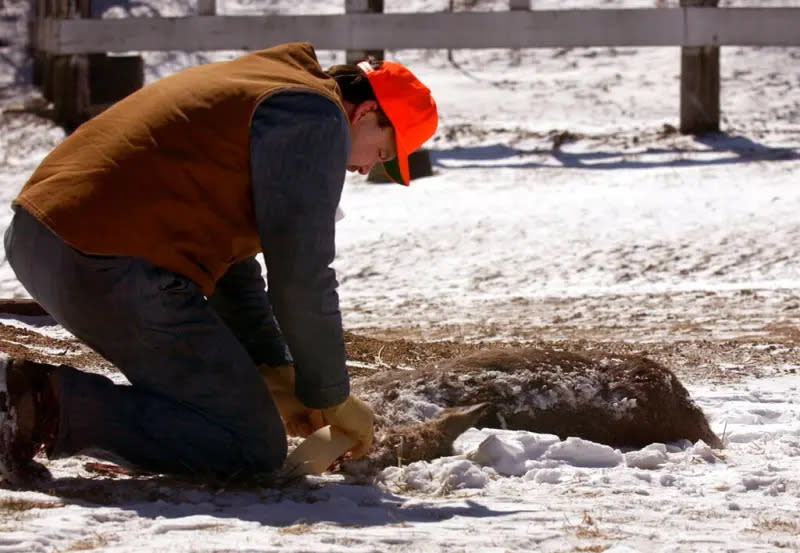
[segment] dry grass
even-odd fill
[[[582,526],[576,529],[575,533],[576,537],[584,539],[591,538],[601,538],[608,537],[598,528],[593,526],[587,527]]]
[[[624,538],[619,531],[616,531],[607,524],[601,528],[599,519],[597,520],[588,512],[584,511],[582,520],[579,524],[567,526],[566,530],[574,532],[575,537],[580,539],[590,541],[588,545],[577,545],[573,547],[572,552],[586,552],[597,553],[605,551],[611,546],[606,544],[591,543],[593,541],[616,541]]]
[[[33,509],[45,509],[58,508],[63,506],[62,504],[55,502],[37,500],[13,497],[8,497],[6,498],[0,498],[0,513],[5,514],[21,513]]]
[[[599,538],[606,537],[598,527],[594,520],[588,512],[584,512],[583,519],[580,525],[576,528],[575,533],[576,536],[583,539],[590,538]]]
[[[285,527],[278,530],[279,534],[300,535],[310,533],[313,529],[313,525],[304,522],[300,522],[289,526]]]
[[[16,497],[2,497],[0,500],[0,536],[6,531],[14,531],[19,530],[20,526],[24,525],[28,519],[39,515],[36,513],[29,512],[36,509],[52,509],[64,507],[60,502]]]
[[[800,521],[792,519],[774,518],[759,518],[753,522],[754,526],[754,529],[775,532],[782,532],[797,536],[800,536]]]
[[[71,544],[64,550],[65,552],[88,551],[102,548],[109,545],[109,539],[102,535],[96,533],[93,536],[81,539]]]

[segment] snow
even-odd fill
[[[725,450],[713,451],[703,444],[657,444],[624,455],[607,447],[572,438],[562,440],[550,435],[472,428],[458,440],[455,456],[383,470],[375,486],[351,486],[332,476],[318,478],[311,487],[276,490],[217,491],[165,489],[157,501],[133,501],[104,506],[28,492],[1,492],[0,506],[12,500],[32,505],[18,521],[7,520],[1,538],[4,551],[56,551],[62,544],[92,544],[104,551],[455,551],[468,550],[523,551],[570,551],[596,544],[636,551],[771,551],[782,543],[790,549],[797,546],[798,466],[800,443],[797,378],[780,377],[741,385],[693,389],[719,433],[729,409],[752,414],[751,420],[727,424],[729,432],[760,432],[764,418],[786,420],[782,433],[757,437],[747,443],[729,443]],[[75,469],[66,460],[54,464],[70,475]],[[712,404],[723,393],[733,407]]]
[[[453,51],[451,64],[445,51],[389,51],[390,57],[407,64],[432,88],[441,110],[441,126],[431,144],[435,175],[405,187],[366,184],[361,176],[348,176],[341,205],[347,215],[337,226],[337,267],[345,326],[360,333],[430,340],[629,342],[642,349],[670,342],[687,355],[701,344],[736,348],[738,361],[696,358],[696,367],[715,369],[716,379],[688,370],[681,377],[727,447],[717,451],[702,443],[655,444],[629,452],[575,438],[497,429],[470,429],[458,439],[452,457],[385,468],[372,486],[354,485],[336,473],[275,487],[219,488],[160,480],[107,480],[87,471],[84,457],[50,462],[56,477],[87,480],[74,496],[0,490],[0,553],[29,553],[91,550],[113,552],[403,552],[517,551],[635,553],[699,551],[710,552],[800,550],[800,384],[796,365],[781,360],[795,350],[800,320],[800,147],[799,48],[727,48],[721,53],[723,135],[695,139],[670,132],[678,120],[678,48]],[[25,25],[18,20],[10,46],[0,48],[0,202],[9,203],[36,165],[65,135],[48,121],[17,111],[36,102],[19,36]],[[343,1],[221,0],[221,14],[343,12]],[[147,53],[148,81],[194,63],[230,57],[232,52],[186,53]],[[106,5],[106,16],[189,13],[191,3],[152,1]],[[535,8],[655,6],[653,0],[572,1],[536,0]],[[431,11],[447,9],[445,0],[386,1],[386,11]],[[65,339],[65,329],[38,320],[4,318],[2,322]],[[5,261],[0,266],[0,297],[27,296]],[[407,393],[397,403],[423,421],[440,409]],[[0,13],[12,22],[28,8],[22,0],[4,0]],[[725,6],[800,6],[800,1],[730,1]],[[455,2],[459,9],[502,9],[503,1]],[[319,52],[323,65],[342,61],[340,52]],[[0,230],[8,225],[10,210],[2,210]]]

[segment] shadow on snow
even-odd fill
[[[515,148],[501,144],[431,151],[432,165],[442,168],[516,168],[520,169],[557,167],[551,160],[556,160],[563,168],[604,170],[613,169],[644,169],[660,167],[692,167],[721,165],[759,161],[788,161],[800,159],[800,147],[770,147],[745,137],[723,133],[711,133],[695,137],[696,142],[707,147],[699,150],[671,147],[656,148],[650,147],[635,151],[628,150],[583,152],[567,152],[559,147],[530,149]],[[542,161],[524,159],[533,156],[550,158]],[[709,154],[718,156],[708,160]]]
[[[417,522],[435,522],[459,516],[477,518],[506,516],[526,512],[539,512],[540,509],[495,510],[470,500],[454,497],[448,504],[438,503],[429,499],[415,498],[411,504],[408,498],[371,486],[328,483],[319,486],[303,481],[273,486],[263,484],[245,487],[240,484],[221,488],[217,486],[162,476],[115,480],[73,477],[59,478],[49,482],[47,492],[63,500],[64,504],[72,504],[90,508],[109,507],[132,511],[144,518],[176,519],[201,515],[206,515],[221,519],[233,519],[258,523],[265,526],[284,527],[296,524],[332,523],[345,525],[376,526]]]

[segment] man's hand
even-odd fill
[[[272,367],[263,364],[258,368],[275,402],[288,434],[294,436],[300,436],[304,437],[309,435],[326,424],[321,411],[316,409],[311,409],[303,405],[295,395],[295,379],[293,366],[287,365]]]
[[[290,365],[271,367],[261,364],[260,372],[274,400],[289,435],[305,437],[326,425],[332,425],[355,440],[358,444],[350,451],[352,459],[358,459],[367,453],[372,446],[374,431],[374,416],[370,407],[361,400],[352,395],[339,405],[320,410],[306,407],[295,395],[295,385],[294,368]]]
[[[372,445],[374,433],[374,416],[371,408],[363,401],[351,395],[342,403],[336,406],[322,410],[322,415],[325,423],[340,430],[358,442],[350,452],[352,458],[357,459],[368,453]]]

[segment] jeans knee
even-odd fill
[[[257,473],[261,473],[272,472],[280,469],[283,465],[287,456],[288,446],[286,434],[282,422],[278,425],[271,424],[266,427],[264,431],[251,435],[249,447],[248,446],[250,460],[249,465],[250,472]]]
[[[281,431],[278,436],[274,435],[271,438],[271,446],[263,462],[263,471],[270,472],[281,469],[287,456],[288,447],[287,442],[287,438],[285,432]]]

